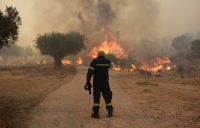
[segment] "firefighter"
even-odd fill
[[[99,51],[97,54],[97,58],[93,59],[89,67],[87,75],[87,80],[86,85],[90,85],[90,81],[93,74],[93,95],[94,101],[93,112],[91,115],[91,117],[96,118],[100,118],[99,114],[100,102],[100,98],[101,94],[100,94],[101,92],[106,103],[106,108],[108,111],[108,117],[112,117],[113,115],[113,109],[111,101],[112,99],[112,92],[110,89],[109,82],[109,78],[108,71],[111,66],[111,64],[110,60],[105,58],[105,54],[103,51]]]

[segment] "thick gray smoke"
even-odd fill
[[[104,41],[104,35],[111,30],[119,42],[125,49],[130,46],[134,47],[137,42],[142,38],[147,38],[151,40],[158,37],[157,26],[157,22],[159,14],[159,3],[154,0],[97,0],[33,0],[24,3],[28,4],[32,4],[33,7],[26,9],[30,11],[26,13],[26,20],[22,22],[26,26],[26,32],[27,30],[31,33],[26,33],[20,40],[20,42],[23,42],[33,46],[34,42],[24,42],[31,38],[30,40],[34,40],[38,34],[42,34],[48,32],[56,31],[65,33],[70,31],[77,31],[81,33],[86,35],[89,39],[90,43],[88,45],[88,51],[82,53],[83,57],[84,56],[88,55],[92,47],[96,46]],[[101,28],[103,24],[105,29],[101,34]],[[29,17],[29,27],[27,24],[27,17]]]
[[[102,24],[104,21],[105,30],[115,32],[120,31],[120,37],[121,43],[126,43],[133,44],[137,42],[141,38],[148,38],[153,39],[157,37],[157,22],[159,11],[159,4],[153,0],[122,0],[124,1],[118,0],[107,1],[105,0],[58,0],[60,1],[54,0],[51,1],[47,0],[35,0],[34,8],[33,9],[35,12],[35,22],[33,22],[34,29],[33,32],[36,35],[37,34],[51,31],[68,32],[71,30],[74,31],[78,31],[82,33],[87,35],[91,40],[96,39],[102,37],[103,39],[103,34],[100,33]],[[79,11],[83,17],[86,21],[90,23],[89,25],[85,25],[81,23],[80,19],[78,17]]]

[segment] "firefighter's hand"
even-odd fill
[[[92,87],[91,83],[87,81],[86,84],[88,88],[92,88]]]

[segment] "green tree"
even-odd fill
[[[16,41],[18,40],[19,29],[19,25],[23,24],[22,23],[21,19],[19,15],[19,13],[16,9],[11,6],[10,7],[6,7],[5,14],[3,14],[3,11],[2,13],[0,9],[0,49],[4,48],[2,47],[4,46],[8,47]]]
[[[38,36],[35,41],[36,47],[37,48],[39,49],[42,55],[48,55],[54,58],[55,62],[55,68],[57,69],[61,68],[61,63],[62,65],[61,59],[65,57],[67,55],[77,55],[82,49],[86,49],[86,45],[88,41],[85,35],[83,35],[78,32],[71,32],[70,30],[70,33],[61,33],[57,32],[46,33],[43,35],[38,35]]]
[[[200,54],[200,39],[198,39],[191,42],[191,51],[194,53]]]
[[[173,46],[171,47],[173,47],[177,50],[186,50],[188,52],[190,44],[191,44],[192,35],[187,33],[185,34],[174,38],[171,45]]]

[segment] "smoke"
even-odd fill
[[[25,46],[35,44],[32,42],[38,34],[40,34],[51,31],[68,32],[71,30],[78,31],[82,33],[87,35],[91,40],[97,37],[104,37],[98,34],[101,28],[102,22],[104,22],[105,28],[107,31],[120,32],[120,37],[123,43],[136,43],[139,39],[143,37],[152,39],[157,37],[157,21],[159,13],[159,3],[154,0],[116,0],[109,1],[105,0],[48,0],[31,0],[27,1],[21,0],[12,1],[14,0],[1,1],[1,10],[4,10],[6,5],[11,6],[17,7],[18,11],[19,11],[23,21],[23,24],[20,28],[20,33],[19,44]],[[86,21],[90,22],[90,26],[88,25],[82,25],[80,21],[77,16],[80,12]]]
[[[175,37],[180,35],[183,33],[198,33],[200,26],[200,18],[198,12],[200,11],[199,4],[200,4],[199,0],[187,1],[189,0],[168,0],[164,1],[156,0],[90,0],[41,0],[28,0],[30,1],[22,0],[0,0],[0,8],[3,12],[6,6],[15,6],[19,12],[24,24],[20,27],[20,31],[19,40],[18,44],[23,46],[32,45],[35,43],[32,41],[37,35],[37,34],[51,31],[68,32],[71,30],[79,31],[83,33],[88,35],[88,37],[92,39],[91,35],[95,35],[97,31],[99,31],[103,20],[105,25],[105,26],[108,31],[120,31],[120,42],[124,44],[128,43],[133,44],[137,43],[141,38],[147,38],[151,40],[158,37],[164,37],[171,36]],[[80,21],[77,17],[80,11],[84,19],[92,24],[89,26],[83,26]]]
[[[145,0],[126,0],[122,1],[118,0],[114,0],[110,1],[102,0],[94,1],[96,0],[75,0],[77,1],[68,0],[70,1],[62,0],[57,1],[55,0],[50,1],[48,0],[39,1],[41,0],[35,0],[34,6],[32,10],[34,11],[34,15],[35,19],[32,25],[34,29],[33,29],[32,33],[37,34],[46,32],[54,30],[55,31],[65,32],[69,32],[69,30],[73,30],[88,34],[89,39],[91,34],[95,33],[100,31],[102,22],[104,22],[105,27],[109,31],[120,31],[122,39],[128,42],[138,41],[142,37],[149,38],[153,39],[153,38],[157,37],[157,20],[159,12],[159,4],[153,0],[143,1]],[[88,25],[82,25],[80,21],[77,17],[79,15],[79,11],[82,15],[86,21],[90,22],[90,26]]]
[[[12,3],[11,5],[17,8],[22,18],[22,25],[20,28],[20,33],[18,45],[26,46],[29,45],[33,46],[34,44],[33,40],[38,36],[36,35],[50,32],[55,31],[66,33],[70,31],[77,31],[81,33],[86,35],[89,39],[88,50],[81,53],[82,57],[87,56],[90,51],[92,47],[96,46],[104,41],[104,37],[105,33],[109,32],[113,32],[120,44],[124,47],[135,46],[138,41],[142,38],[147,38],[151,40],[158,37],[157,27],[157,23],[160,10],[159,3],[155,0],[114,0],[110,1],[106,0],[48,0],[32,0],[28,1],[20,0],[13,2],[12,0],[8,0],[7,3]],[[105,29],[101,34],[101,28],[103,24]],[[84,17],[84,22],[82,21]],[[10,6],[9,4],[6,6]]]

